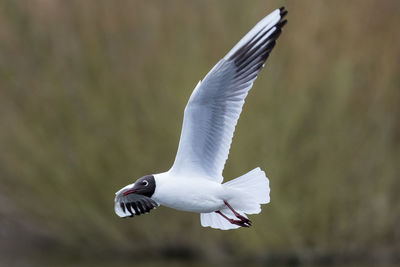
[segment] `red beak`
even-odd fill
[[[129,189],[125,191],[124,191],[122,195],[125,196],[129,194],[135,193],[137,191],[133,189]]]

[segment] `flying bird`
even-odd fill
[[[173,165],[169,171],[156,174],[147,175],[124,187],[116,193],[114,209],[117,215],[121,217],[131,217],[149,212],[160,205],[179,210],[200,213],[201,226],[225,230],[251,226],[252,222],[248,219],[247,214],[257,214],[261,212],[261,204],[269,203],[270,199],[269,181],[264,172],[259,167],[239,177],[224,183],[222,174],[228,155],[234,131],[246,97],[281,33],[283,27],[287,21],[283,19],[287,13],[284,7],[274,11],[264,18],[249,31],[211,70],[197,85],[192,93],[185,109],[182,130],[177,154]]]

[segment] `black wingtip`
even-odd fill
[[[279,7],[280,12],[280,16],[282,20],[288,13],[288,12],[283,5],[280,9]]]
[[[130,203],[126,203],[126,208],[129,212],[131,215],[128,217],[133,217],[134,215],[133,210],[132,212],[132,208]]]
[[[284,25],[285,27],[285,25],[287,22],[286,18],[285,20],[281,21],[278,23],[276,25],[277,28],[282,28]]]
[[[125,204],[122,202],[121,201],[120,206],[124,214],[126,211]]]
[[[282,32],[281,27],[277,27],[277,29],[270,35],[270,39],[273,40],[277,40]]]
[[[249,81],[257,77],[257,74],[264,65],[282,31],[282,27],[287,23],[286,19],[282,18],[288,14],[284,7],[280,7],[280,16],[279,21],[275,21],[276,25],[269,25],[261,30],[256,34],[245,44],[229,57],[229,60],[233,60],[236,66],[236,72],[235,79],[239,77],[241,82]],[[264,37],[268,34],[268,35],[265,39]]]
[[[288,14],[288,11],[286,10],[282,11],[281,11],[280,15],[282,19],[283,18]]]

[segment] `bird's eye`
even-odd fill
[[[146,180],[145,180],[141,183],[145,186],[149,185],[148,184],[148,181]]]

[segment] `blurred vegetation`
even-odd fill
[[[149,256],[155,264],[187,260],[194,262],[265,263],[294,264],[298,263],[399,262],[400,240],[400,122],[400,1],[390,1],[229,1],[52,1],[48,0],[24,1],[2,0],[0,7],[0,264],[39,261],[74,263],[98,261],[122,265],[134,262],[148,263]],[[267,172],[271,182],[272,202],[264,207],[261,215],[252,216],[253,228],[233,231],[221,231],[200,227],[199,215],[160,208],[148,215],[130,220],[120,220],[113,212],[114,191],[144,175],[165,171],[173,162],[178,143],[184,107],[197,81],[261,18],[282,5],[287,6],[289,23],[249,96],[238,124],[224,175],[228,180],[259,166]]]

